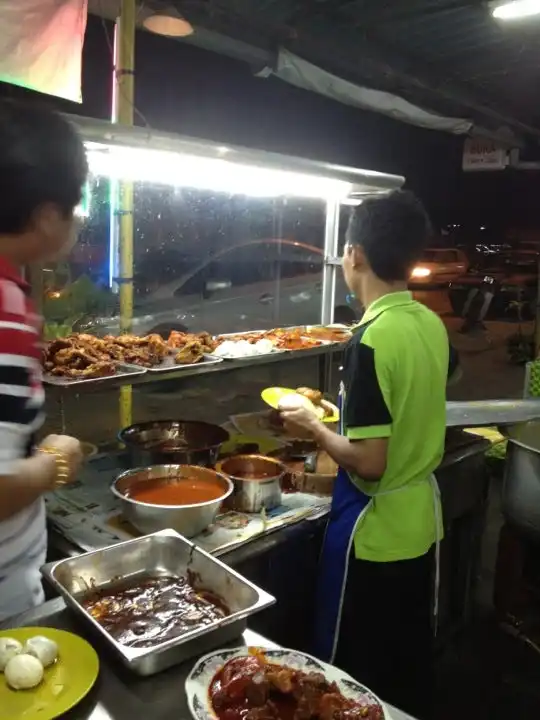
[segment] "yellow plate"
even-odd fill
[[[59,717],[72,708],[86,696],[96,681],[99,670],[99,660],[96,652],[85,640],[71,633],[53,628],[39,627],[25,627],[0,631],[0,637],[10,637],[16,639],[23,644],[29,639],[37,635],[44,635],[58,644],[58,659],[54,665],[46,669],[42,683],[32,690],[14,691],[8,687],[4,675],[0,673],[0,720],[52,720]]]
[[[232,435],[229,440],[221,445],[220,452],[221,455],[231,454],[235,452],[238,447],[256,444],[259,448],[257,452],[262,455],[267,455],[270,453],[275,452],[286,447],[286,443],[280,441],[271,437],[247,435],[241,433]]]
[[[281,399],[287,395],[296,394],[296,390],[290,388],[276,387],[270,387],[265,389],[261,393],[261,397],[265,403],[274,409],[279,409],[279,403]],[[334,410],[333,414],[322,419],[326,423],[335,423],[339,421],[339,410],[335,405],[331,404]]]

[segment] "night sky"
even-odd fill
[[[465,175],[461,172],[462,139],[443,133],[416,128],[373,113],[357,110],[293,87],[274,78],[262,79],[253,76],[248,65],[185,44],[138,31],[136,62],[136,105],[152,128],[357,166],[406,175],[409,185],[425,202],[436,224],[459,223],[473,228],[479,225],[501,228],[516,224],[539,225],[536,196],[537,174],[498,173]],[[111,52],[106,33],[112,38],[112,26],[89,16],[83,59],[83,106],[46,99],[65,111],[103,118],[109,118],[111,87]],[[0,93],[18,96],[29,92],[0,84]]]

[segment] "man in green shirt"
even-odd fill
[[[444,452],[446,382],[457,361],[450,349],[446,329],[438,316],[412,298],[406,287],[410,272],[426,246],[431,226],[422,205],[411,193],[401,191],[365,200],[352,216],[347,232],[343,266],[346,283],[366,309],[345,351],[340,435],[331,431],[307,409],[281,413],[290,431],[309,433],[340,466],[334,489],[331,513],[322,556],[317,603],[316,653],[323,659],[335,663],[386,700],[423,720],[429,717],[431,700],[432,588],[434,548],[442,538],[442,512],[434,473]]]

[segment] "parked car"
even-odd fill
[[[320,322],[324,253],[320,248],[293,240],[281,239],[252,240],[223,250],[175,280],[165,284],[146,296],[135,301],[133,317],[133,332],[137,334],[159,332],[166,336],[172,329],[192,331],[205,330],[214,334]],[[360,308],[346,286],[339,269],[337,274],[334,316],[334,322],[353,323],[360,315]],[[85,330],[101,335],[119,332],[119,316],[100,318],[85,326]]]
[[[443,287],[467,271],[469,267],[469,262],[466,255],[462,250],[455,248],[430,248],[425,250],[420,260],[415,266],[411,272],[409,284],[411,289],[431,287]]]
[[[450,283],[448,291],[450,303],[453,311],[457,316],[462,316],[468,300],[474,290],[482,291],[488,281],[493,290],[494,295],[486,315],[487,319],[503,319],[520,317],[525,320],[534,317],[538,283],[538,275],[536,262],[525,261],[508,263],[490,268],[472,270]]]

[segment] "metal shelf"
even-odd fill
[[[202,364],[179,368],[171,368],[171,370],[158,373],[147,372],[143,374],[131,376],[115,376],[101,379],[91,382],[60,386],[52,385],[46,385],[47,392],[63,394],[67,392],[83,393],[104,391],[126,385],[134,386],[152,383],[159,383],[169,380],[180,380],[191,377],[220,373],[232,372],[251,367],[287,362],[316,357],[325,362],[328,355],[343,351],[343,344],[330,344],[310,349],[272,353],[247,359],[235,360],[224,360],[223,362],[209,365]]]

